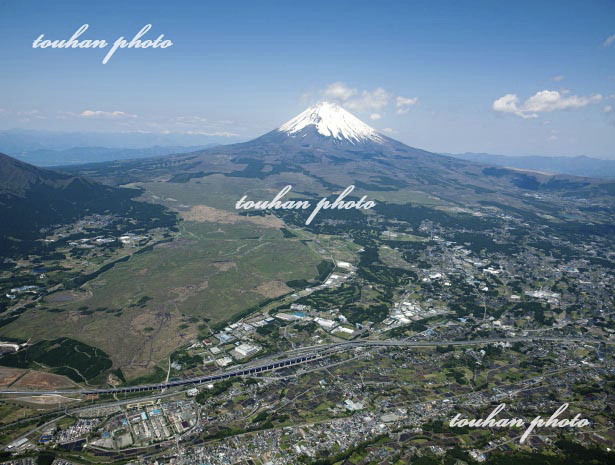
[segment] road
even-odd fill
[[[363,347],[420,347],[480,345],[498,343],[507,343],[537,341],[544,341],[574,343],[601,343],[602,341],[580,338],[575,338],[530,336],[526,337],[499,338],[466,340],[415,341],[409,340],[361,340],[305,347],[290,352],[297,352],[297,355],[279,360],[275,360],[255,365],[240,367],[210,375],[152,384],[111,388],[67,390],[0,390],[0,394],[25,395],[48,395],[53,394],[86,395],[114,394],[153,391],[182,386],[209,383],[229,378],[256,374],[269,371],[273,371],[316,361],[336,353]]]

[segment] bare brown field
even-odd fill
[[[0,386],[4,387],[8,386],[15,381],[27,371],[23,369],[4,367],[0,366]]]
[[[50,303],[64,303],[76,301],[83,299],[85,296],[83,292],[75,291],[60,291],[62,292],[57,292],[47,297],[47,301]]]
[[[60,404],[66,404],[78,402],[81,402],[81,399],[73,398],[60,395],[39,395],[37,396],[28,396],[16,398],[9,398],[10,400],[22,402],[26,404],[35,404],[43,406],[52,406]]]
[[[287,293],[292,290],[285,283],[278,281],[270,281],[261,284],[255,288],[255,291],[261,295],[267,298],[273,298]]]
[[[221,224],[235,224],[244,222],[254,224],[260,226],[272,228],[281,228],[285,224],[278,218],[271,215],[265,217],[257,216],[241,216],[237,214],[204,205],[197,205],[190,208],[190,210],[180,212],[181,217],[186,221],[203,222],[209,222]]]
[[[34,370],[30,370],[22,377],[10,387],[17,389],[21,388],[47,390],[49,389],[77,387],[77,384],[63,376]]]

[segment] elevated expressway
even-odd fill
[[[463,340],[425,341],[401,340],[362,340],[304,347],[286,353],[287,357],[279,360],[271,360],[257,364],[239,367],[206,376],[167,381],[162,383],[109,388],[96,388],[53,390],[0,390],[0,394],[25,395],[93,395],[130,393],[159,390],[190,385],[204,384],[235,377],[253,375],[317,361],[334,354],[358,348],[381,347],[419,347],[483,345],[497,343],[507,343],[537,341],[548,341],[564,343],[576,343],[599,344],[603,341],[582,338],[548,337],[521,337]]]

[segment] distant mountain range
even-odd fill
[[[194,152],[234,142],[234,138],[196,134],[124,133],[72,133],[14,129],[0,131],[0,153],[5,153],[27,163],[43,167],[55,167],[156,157]],[[346,145],[349,149],[369,151],[370,147],[378,153],[384,145],[391,149],[405,145],[378,132],[336,104],[323,102],[307,109],[277,129],[256,139],[260,143],[274,143],[293,152],[299,141],[302,147],[318,145],[319,151],[330,147],[336,151]],[[532,171],[547,174],[566,174],[584,177],[615,179],[615,161],[583,156],[515,156],[484,153],[467,152],[458,154],[442,153],[447,156],[486,165]],[[229,145],[234,147],[242,143]]]
[[[570,175],[603,178],[615,178],[615,160],[606,160],[582,156],[569,157],[559,156],[513,156],[499,155],[484,153],[473,153],[469,152],[461,154],[445,154],[453,157],[475,162],[485,164],[549,173],[572,174]]]
[[[65,132],[13,129],[9,130],[0,130],[0,153],[4,153],[26,162],[40,166],[54,166],[109,161],[133,158],[152,157],[192,151],[239,140],[235,137],[211,136],[206,134],[154,133],[129,133]]]
[[[230,186],[239,178],[256,178],[262,180],[261,186],[276,189],[288,183],[300,182],[304,187],[304,193],[314,196],[337,191],[351,184],[365,191],[382,193],[402,191],[401,199],[415,191],[462,207],[489,202],[535,210],[536,206],[528,205],[528,193],[546,193],[569,198],[611,198],[615,183],[561,174],[554,175],[493,166],[495,161],[490,159],[484,164],[413,148],[377,132],[338,105],[325,102],[311,107],[278,128],[248,142],[217,146],[193,152],[159,157],[136,159],[130,151],[118,151],[131,159],[62,167],[62,173],[39,168],[0,154],[0,213],[5,220],[0,226],[0,240],[5,241],[7,249],[22,248],[40,236],[39,230],[47,225],[67,222],[86,214],[107,212],[119,215],[145,217],[145,207],[159,209],[152,215],[162,215],[162,206],[132,201],[139,190],[113,188],[129,183],[155,180],[159,182],[184,183],[218,173],[227,177]],[[103,154],[107,151],[94,148],[94,153]],[[75,153],[86,153],[88,149],[75,149]],[[543,165],[533,167],[538,171],[546,170]]]
[[[337,104],[323,102],[309,108],[279,127],[251,141],[214,147],[194,152],[161,158],[122,161],[63,168],[67,172],[88,176],[109,184],[120,185],[128,183],[163,179],[172,182],[185,182],[215,173],[224,174],[230,178],[237,177],[258,178],[279,185],[280,177],[300,175],[314,180],[329,192],[353,184],[368,191],[417,190],[460,205],[476,202],[487,193],[493,201],[501,195],[503,201],[510,202],[511,196],[518,198],[525,191],[542,191],[577,196],[599,196],[610,192],[612,183],[560,174],[554,175],[497,167],[492,163],[482,164],[411,147],[376,131]]]
[[[43,149],[38,149],[30,151],[22,151],[13,155],[18,159],[37,166],[48,167],[67,165],[73,165],[131,159],[162,156],[199,150],[215,146],[218,144],[208,144],[199,146],[156,146],[144,148],[121,148],[99,147],[75,147],[63,150]]]
[[[238,141],[239,137],[232,136],[212,135],[197,132],[191,133],[130,132],[67,132],[17,129],[0,130],[0,152],[13,155],[21,151],[31,151],[39,149],[64,150],[75,147],[139,148],[145,148],[155,146],[203,146],[213,144],[226,144]]]

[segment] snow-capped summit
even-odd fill
[[[320,135],[333,138],[342,141],[347,141],[353,144],[358,143],[370,142],[383,143],[383,138],[377,131],[360,120],[337,104],[329,102],[322,102],[318,104],[310,107],[278,128],[278,132],[283,132],[291,136],[297,136],[308,127],[313,126]]]
[[[293,160],[299,163],[319,163],[330,157],[333,162],[338,163],[343,160],[373,158],[391,156],[400,156],[410,148],[406,145],[378,132],[335,103],[322,102],[307,109],[279,127],[251,141],[235,145],[238,150],[247,150],[253,156],[273,153],[283,155],[287,161]]]

